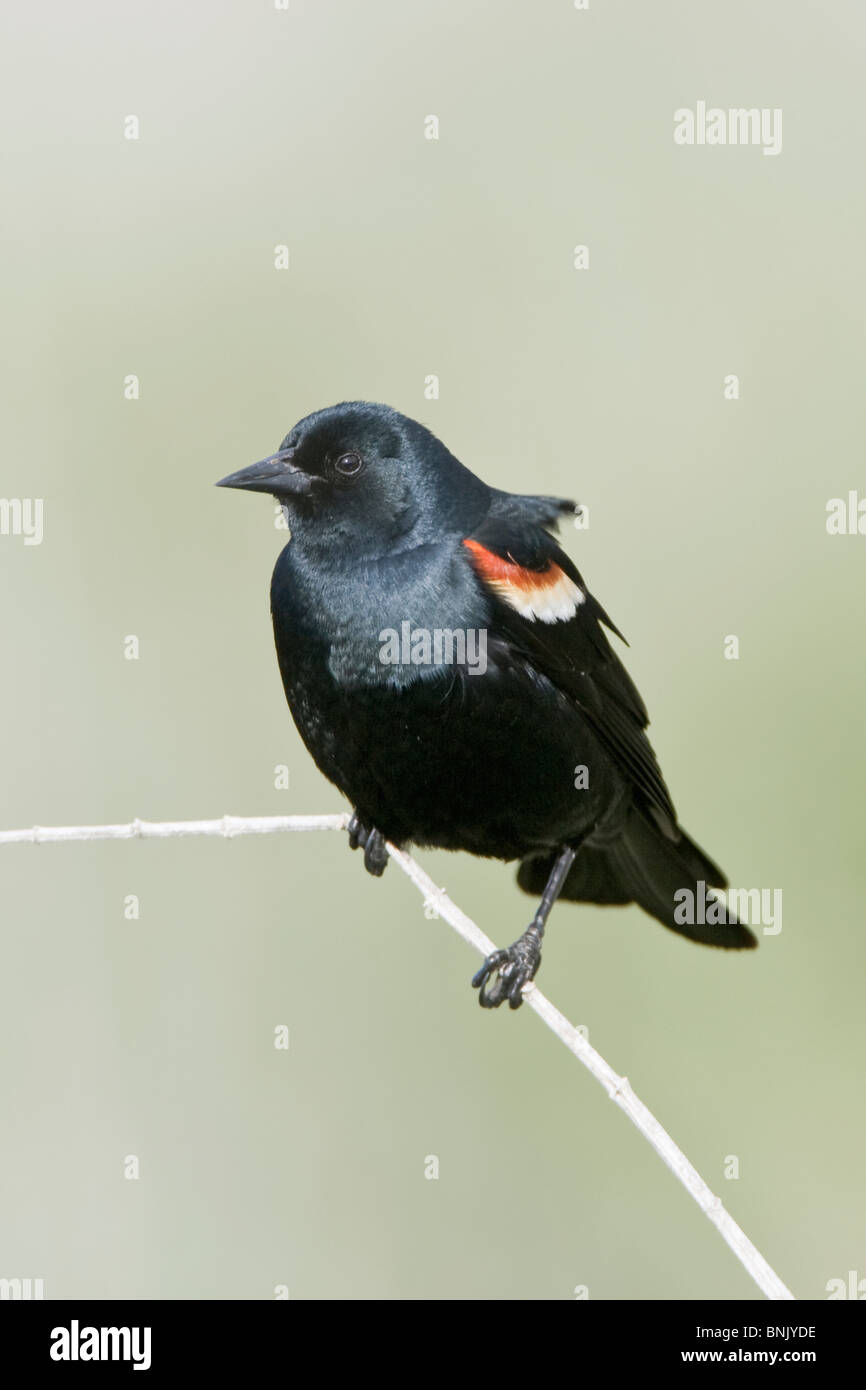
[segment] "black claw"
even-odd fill
[[[381,876],[388,862],[388,856],[385,838],[376,828],[368,829],[361,821],[356,810],[353,814],[347,827],[350,848],[354,850],[360,848],[364,849],[364,864],[368,872],[375,876]]]
[[[361,823],[356,811],[352,816],[347,828],[350,848],[354,850],[366,844],[367,834],[366,828]]]
[[[473,988],[479,989],[479,1003],[482,1008],[492,1009],[500,1005],[504,997],[504,981],[498,970],[499,964],[504,964],[508,954],[503,951],[497,951],[488,957],[481,969],[477,972],[472,981]]]
[[[481,988],[484,984],[489,976],[500,964],[505,962],[507,958],[507,953],[502,950],[497,950],[486,958],[484,963],[472,980],[472,987],[477,988]]]
[[[364,850],[364,862],[366,870],[372,875],[377,877],[382,875],[388,862],[388,855],[385,838],[379,831],[374,829],[368,835]]]
[[[509,1005],[512,1010],[518,1009],[523,1004],[522,990],[527,981],[525,976],[521,975],[514,982],[508,992],[508,996]]]
[[[487,957],[481,968],[472,979],[472,987],[479,989],[479,1004],[484,1008],[497,1008],[507,999],[511,1010],[517,1010],[523,1002],[522,993],[524,986],[534,978],[541,960],[540,934],[531,926],[522,937],[506,950],[498,950]]]

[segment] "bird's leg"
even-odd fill
[[[350,847],[354,850],[360,847],[364,849],[364,866],[370,874],[377,877],[382,875],[388,862],[388,856],[385,838],[376,828],[368,829],[361,821],[355,810],[347,827]]]
[[[482,967],[473,978],[471,985],[479,990],[479,1002],[483,1008],[496,1008],[507,998],[512,1010],[521,1007],[523,987],[534,978],[541,961],[541,942],[549,914],[560,893],[576,856],[576,848],[566,847],[559,854],[552,869],[533,920],[521,936],[507,950],[498,950],[487,957]]]

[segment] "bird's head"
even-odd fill
[[[221,480],[217,485],[272,494],[286,509],[293,534],[347,547],[355,553],[381,554],[386,549],[422,544],[450,529],[468,529],[489,503],[490,490],[457,460],[428,429],[385,405],[351,402],[329,407],[305,417],[289,431],[276,453]]]

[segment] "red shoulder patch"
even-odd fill
[[[585,595],[576,583],[552,560],[542,569],[536,570],[517,564],[510,556],[503,557],[491,551],[472,538],[465,538],[462,543],[469,550],[473,566],[480,579],[498,596],[529,620],[546,622],[567,621],[574,616]]]

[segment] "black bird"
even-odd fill
[[[541,899],[531,925],[509,949],[492,954],[473,980],[483,1007],[520,1006],[523,988],[538,970],[545,924],[556,898],[605,904],[638,903],[661,923],[696,942],[728,948],[754,947],[755,937],[729,913],[714,924],[684,907],[683,889],[701,897],[709,886],[725,887],[724,874],[677,825],[676,814],[649,741],[645,705],[604,632],[619,633],[551,533],[576,504],[555,497],[514,495],[484,484],[424,426],[383,405],[351,401],[312,413],[291,429],[276,453],[217,484],[272,494],[284,508],[292,535],[273,571],[271,602],[277,655],[288,704],[302,738],[321,771],[347,796],[354,808],[349,838],[374,876],[387,865],[386,840],[520,861],[518,884]]]

